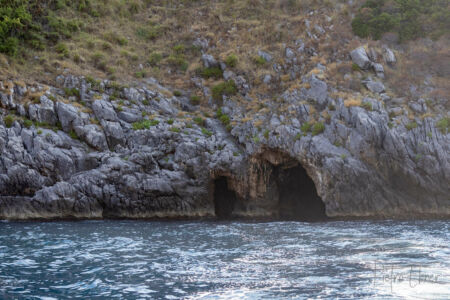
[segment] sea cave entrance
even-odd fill
[[[327,219],[325,211],[325,206],[318,194],[314,183],[300,163],[296,163],[295,165],[283,166],[283,165],[275,167],[271,177],[275,181],[278,192],[278,215],[280,219],[287,220],[295,220],[312,222],[317,221],[322,221]]]
[[[229,189],[227,179],[226,177],[219,177],[214,180],[214,201],[215,213],[216,217],[220,219],[224,219],[231,218],[237,198],[235,193],[233,190]]]

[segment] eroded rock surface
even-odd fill
[[[45,88],[38,104],[29,104],[17,87],[0,91],[2,102],[0,120],[0,218],[15,219],[42,218],[84,218],[125,217],[134,218],[215,216],[218,210],[215,198],[217,187],[234,196],[232,202],[219,205],[221,213],[228,216],[279,216],[288,202],[281,202],[289,193],[290,179],[279,179],[300,171],[287,171],[298,167],[313,183],[305,194],[310,193],[322,201],[327,217],[369,217],[450,216],[450,135],[436,127],[437,118],[417,119],[414,124],[400,111],[395,111],[396,126],[390,124],[395,105],[388,96],[385,100],[366,98],[363,106],[348,106],[343,99],[330,96],[327,84],[315,76],[303,78],[306,87],[285,92],[281,98],[265,102],[265,108],[256,113],[251,121],[245,120],[246,110],[236,102],[225,99],[218,117],[200,117],[188,109],[190,105],[179,98],[167,96],[167,91],[145,85],[133,88],[109,86],[107,81],[101,82],[101,92],[90,86],[83,78],[59,76],[60,86],[84,90],[83,102],[62,100],[58,88]],[[357,58],[365,68],[367,55]],[[320,117],[313,116],[313,110],[321,111]],[[306,211],[309,205],[295,205]],[[423,102],[420,107],[421,113],[425,107]],[[13,109],[22,113],[12,114]]]

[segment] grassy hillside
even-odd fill
[[[353,70],[347,53],[361,44],[381,49],[382,43],[392,42],[392,34],[398,34],[403,44],[399,44],[398,58],[402,62],[395,68],[385,70],[394,92],[406,92],[405,82],[422,82],[425,77],[432,73],[436,93],[447,94],[448,68],[439,61],[449,56],[448,37],[448,1],[354,1],[353,5],[341,0],[275,0],[271,1],[253,0],[218,0],[214,1],[192,0],[79,0],[75,1],[57,0],[0,0],[0,76],[14,79],[33,80],[52,83],[56,75],[69,69],[71,73],[126,82],[131,82],[151,76],[174,88],[191,90],[195,101],[205,101],[202,91],[193,83],[192,78],[200,76],[216,96],[223,92],[233,94],[233,87],[227,86],[220,69],[203,69],[200,58],[203,51],[226,63],[236,74],[241,75],[251,84],[251,96],[257,98],[276,97],[277,93],[301,85],[300,80],[286,67],[285,54],[286,47],[296,48],[301,39],[307,54],[300,63],[302,74],[315,73],[328,81],[332,86],[352,92],[365,92],[347,76],[358,77],[358,70]],[[435,38],[434,42],[407,42],[412,39],[429,35]],[[258,50],[266,51],[274,57],[270,63],[258,55]],[[272,75],[276,83],[267,86],[263,81],[265,75]],[[411,14],[419,14],[412,27],[405,22]],[[318,64],[326,66],[326,73],[317,69]],[[274,72],[274,63],[282,67]],[[353,33],[370,39],[361,40]],[[419,5],[419,10],[409,4]],[[382,40],[377,42],[370,38]]]

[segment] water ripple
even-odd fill
[[[38,299],[85,298],[108,299],[114,298],[147,299],[303,299],[313,298],[332,299],[341,298],[352,299],[450,299],[450,221],[376,222],[337,222],[323,223],[275,222],[271,223],[213,222],[84,221],[80,222],[52,222],[48,223],[0,222],[0,299]]]

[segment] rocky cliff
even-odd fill
[[[369,78],[363,82],[378,96],[364,98],[361,105],[349,105],[348,100],[332,96],[332,92],[320,75],[327,69],[319,64],[318,71],[303,76],[299,88],[286,90],[280,97],[261,102],[256,109],[249,110],[247,104],[235,101],[224,95],[215,115],[197,113],[199,108],[182,92],[173,93],[150,78],[133,88],[105,80],[99,82],[65,74],[58,76],[55,86],[4,81],[0,83],[1,112],[0,123],[0,219],[54,218],[112,218],[193,217],[208,216],[229,217],[236,216],[301,218],[306,220],[327,217],[450,217],[450,135],[436,124],[440,119],[431,117],[411,119],[399,113],[392,125],[392,112],[403,99],[393,99],[386,95],[381,81]],[[352,60],[362,68],[372,68],[379,73],[383,68],[371,61],[363,47],[351,53]],[[226,79],[235,81],[240,93],[245,94],[247,86],[222,64]],[[418,101],[413,109],[427,110],[426,104]],[[205,65],[211,62],[212,57],[205,57]]]

